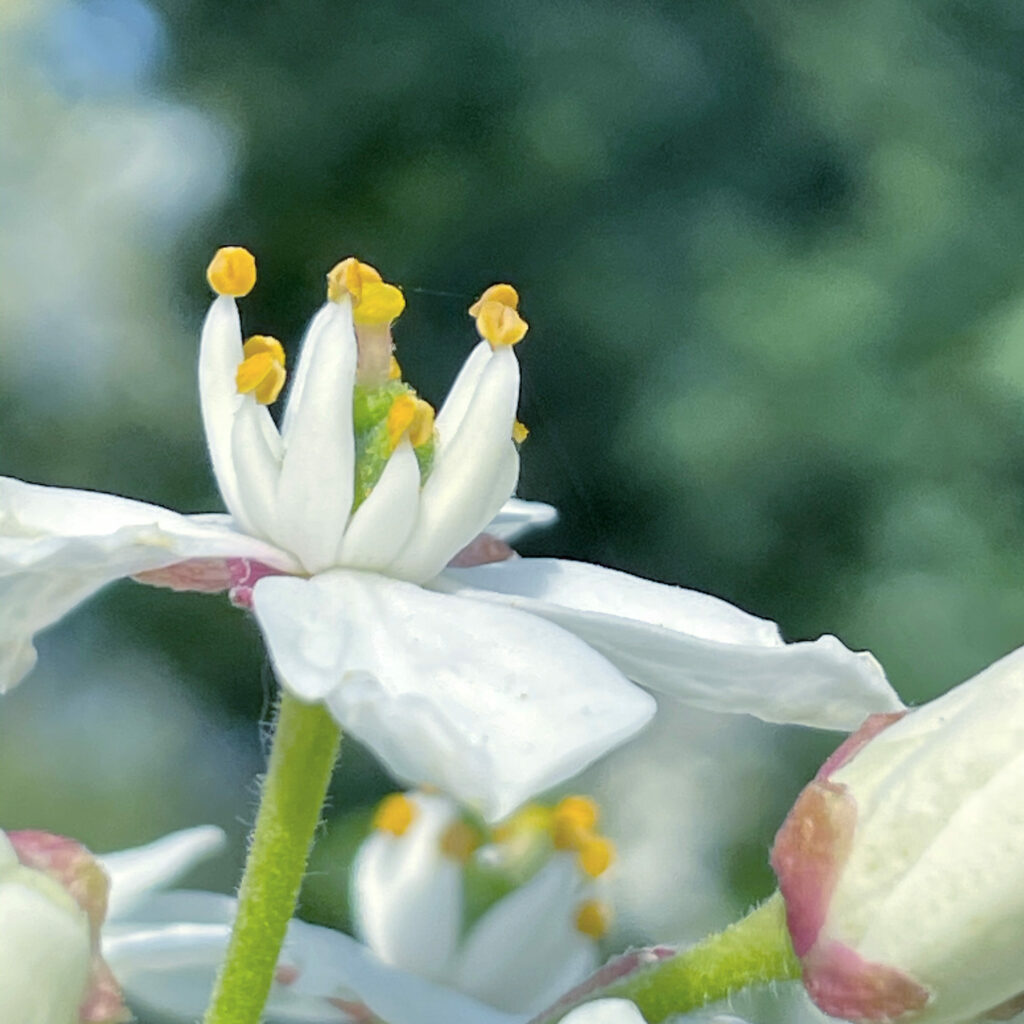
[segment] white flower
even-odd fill
[[[342,727],[367,743],[401,780],[434,784],[494,819],[567,777],[641,728],[655,710],[651,698],[628,679],[705,708],[830,728],[853,729],[866,714],[902,706],[873,657],[849,652],[835,637],[786,645],[775,626],[711,597],[579,563],[530,558],[446,571],[446,565],[492,521],[515,487],[519,464],[515,441],[519,372],[513,345],[525,332],[514,289],[494,285],[471,310],[485,339],[472,351],[437,416],[404,384],[390,379],[390,321],[402,308],[401,294],[366,265],[347,259],[330,274],[329,299],[309,325],[280,430],[262,403],[274,399],[284,380],[283,349],[274,339],[258,335],[244,344],[233,296],[246,294],[255,281],[255,264],[245,250],[220,250],[208,274],[219,293],[204,324],[200,360],[200,396],[212,464],[230,516],[188,516],[107,495],[40,487],[0,477],[0,690],[16,683],[34,665],[33,635],[112,579],[135,574],[182,589],[232,589],[238,602],[252,605],[282,684],[302,700],[324,702]]]
[[[785,901],[794,949],[802,961],[804,986],[819,1007],[831,1015],[862,1022],[896,1019],[923,1024],[944,1024],[977,1019],[1008,1019],[1024,1009],[1024,981],[1020,963],[1024,942],[1024,816],[1020,797],[1024,784],[1024,651],[1022,647],[936,700],[906,714],[873,717],[834,754],[800,796],[776,839],[772,860]]]
[[[600,961],[598,942],[609,922],[603,883],[613,857],[612,843],[596,832],[597,806],[587,798],[567,797],[552,809],[532,804],[493,833],[465,819],[453,801],[437,794],[392,794],[381,803],[374,818],[374,830],[360,848],[353,866],[350,890],[356,933],[384,962],[449,986],[500,1010],[531,1015],[542,1010],[595,970]],[[491,898],[470,909],[465,892],[473,885],[492,890]]]

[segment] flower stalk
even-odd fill
[[[310,849],[340,745],[341,731],[321,704],[306,704],[283,692],[275,728],[268,770],[263,783],[260,807],[238,896],[238,911],[224,964],[221,968],[203,1024],[258,1024],[272,984],[276,965],[306,869]]]
[[[780,895],[776,893],[738,922],[688,948],[678,951],[656,948],[647,956],[629,952],[621,958],[625,970],[617,969],[617,961],[613,961],[549,1011],[537,1018],[534,1024],[554,1024],[582,1002],[600,998],[621,998],[633,1002],[649,1024],[656,1024],[673,1015],[697,1010],[753,985],[797,979],[801,976],[801,965],[793,951],[786,925],[785,906]]]

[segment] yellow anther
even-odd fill
[[[469,315],[473,317],[479,316],[482,307],[485,303],[493,301],[510,308],[514,310],[518,309],[519,296],[515,288],[507,284],[495,284],[486,289],[480,297],[468,310]]]
[[[599,836],[591,836],[583,842],[579,848],[578,859],[581,870],[591,878],[596,878],[603,874],[613,863],[616,853],[614,845],[609,839]]]
[[[513,441],[517,444],[521,444],[526,440],[530,432],[528,427],[517,419],[513,424],[512,435]]]
[[[596,801],[590,797],[582,795],[567,795],[554,808],[555,819],[564,819],[575,822],[581,829],[590,830],[595,828],[598,823],[600,815],[600,808]]]
[[[256,283],[256,266],[255,259],[249,251],[241,247],[231,246],[218,249],[207,269],[207,279],[212,289],[220,295],[239,297],[247,295]]]
[[[390,357],[390,361],[388,373],[388,380],[400,380],[402,375],[401,367],[393,353]]]
[[[243,348],[244,360],[239,364],[236,374],[236,383],[238,391],[243,394],[253,393],[256,401],[267,406],[276,400],[285,382],[285,353],[279,341],[271,336],[254,336],[247,340]]]
[[[479,831],[467,822],[459,820],[453,823],[443,832],[440,842],[441,851],[447,857],[459,863],[465,864],[482,842]]]
[[[521,341],[528,331],[528,324],[513,307],[492,300],[479,304],[479,311],[476,317],[476,326],[479,334],[495,348],[513,346]]]
[[[349,257],[336,264],[327,275],[328,288],[327,292],[329,301],[339,301],[347,294],[352,294],[354,304],[361,300],[364,283],[383,281],[380,274],[373,266],[361,262],[354,257]]]
[[[578,932],[596,940],[604,937],[608,932],[612,918],[611,911],[607,904],[594,900],[584,901],[578,908],[575,917],[575,927]]]
[[[369,281],[363,284],[361,297],[357,300],[353,298],[353,318],[356,325],[383,326],[392,323],[403,311],[405,307],[404,296],[399,288],[389,283]]]
[[[595,801],[585,796],[568,796],[557,804],[552,813],[552,837],[555,848],[563,850],[582,850],[585,844],[594,838],[593,830],[599,818],[599,808]]]
[[[434,429],[434,409],[429,403],[410,394],[403,394],[396,398],[389,411],[387,421],[388,436],[391,449],[396,448],[403,436],[408,434],[411,445],[417,447],[430,439]]]
[[[387,832],[396,837],[402,836],[412,824],[418,813],[418,808],[405,794],[395,793],[384,798],[378,806],[373,816],[372,825],[377,830]]]

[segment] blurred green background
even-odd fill
[[[523,552],[567,555],[712,592],[779,622],[789,639],[835,632],[851,647],[872,649],[909,701],[937,694],[1024,641],[1024,9],[1009,0],[780,0],[618,4],[608,2],[292,3],[24,0],[0,11],[4,72],[0,95],[0,472],[44,483],[97,488],[197,512],[221,507],[206,460],[193,381],[207,258],[219,244],[246,244],[260,259],[260,284],[242,308],[247,328],[294,342],[322,297],[324,272],[353,252],[405,286],[409,305],[395,332],[405,376],[437,403],[475,338],[464,308],[492,280],[518,286],[532,331],[520,351],[524,374],[521,418],[531,427],[519,493],[558,505],[561,525],[522,544]],[[237,876],[274,685],[254,626],[224,601],[120,584],[42,638],[40,667],[0,710],[0,823],[69,832],[105,850],[203,820],[227,826],[236,845],[195,881],[229,889]],[[604,798],[622,846],[618,942],[689,937],[725,920],[770,887],[764,852],[788,802],[835,738],[667,708],[655,728],[582,781]],[[368,755],[349,748],[305,908],[310,918],[344,923],[343,818],[390,788]]]

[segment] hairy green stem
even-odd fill
[[[225,961],[221,968],[204,1024],[258,1024],[267,999],[287,927],[293,914],[317,824],[340,745],[341,731],[321,704],[305,704],[285,693],[279,707],[268,770],[262,786],[261,802],[238,897],[238,910]]]
[[[744,988],[766,982],[798,979],[801,975],[801,966],[792,949],[785,918],[785,909],[781,896],[776,893],[738,922],[686,949],[675,951],[665,947],[636,951],[613,961],[549,1011],[537,1018],[536,1024],[555,1024],[577,1005],[594,999],[614,997],[632,1000],[650,1024],[657,1024],[672,1015],[689,1012],[719,1001]]]

